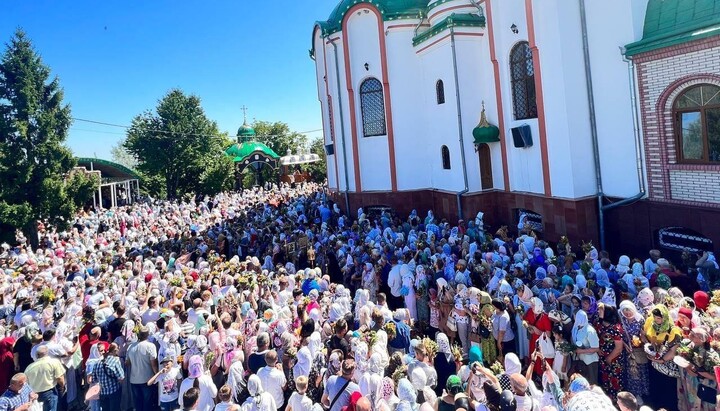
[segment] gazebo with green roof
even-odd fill
[[[225,150],[226,156],[231,157],[235,164],[236,176],[238,187],[241,181],[243,171],[250,165],[258,172],[264,164],[274,170],[278,168],[280,156],[276,153],[268,146],[256,140],[256,133],[254,129],[248,125],[246,119],[243,124],[238,130],[237,135],[237,142],[232,145]]]

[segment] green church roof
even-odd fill
[[[258,152],[276,160],[281,157],[273,151],[273,150],[264,144],[256,141],[245,141],[247,142],[236,143],[232,145],[225,150],[225,154],[230,157],[232,157],[234,162],[241,162],[243,161],[254,153]]]
[[[425,11],[427,4],[427,0],[341,0],[339,4],[335,7],[326,21],[315,23],[321,28],[323,37],[342,30],[342,22],[348,10],[357,4],[364,3],[374,5],[381,13],[384,21],[401,19],[406,18],[417,18]]]
[[[644,24],[642,39],[626,46],[626,55],[631,56],[650,51],[712,36],[720,34],[720,0],[650,0],[647,7]]]

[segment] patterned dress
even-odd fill
[[[609,364],[604,359],[615,350],[615,343],[618,341],[622,342],[623,336],[622,326],[619,324],[611,325],[607,325],[600,323],[599,333],[600,345],[600,379],[604,392],[611,398],[615,398],[618,393],[624,390],[624,386],[623,382],[624,372],[623,368],[626,363],[626,352],[623,348],[620,355]]]
[[[627,370],[626,389],[636,396],[647,396],[649,393],[649,375],[648,364],[637,364],[631,359],[631,355],[626,356],[627,365],[625,369]],[[634,337],[641,337],[643,325],[643,321],[630,320],[624,322],[624,332],[623,337],[627,345],[632,346],[632,342],[628,340],[628,336],[631,340]]]

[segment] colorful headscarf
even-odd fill
[[[668,290],[671,286],[671,280],[666,274],[662,273],[658,275],[657,279],[657,283],[658,287],[663,288],[661,289]]]

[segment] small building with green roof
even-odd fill
[[[269,147],[261,142],[256,140],[256,132],[245,120],[242,126],[238,129],[236,142],[225,150],[225,155],[231,158],[235,164],[236,180],[236,188],[241,187],[242,173],[248,166],[252,166],[257,173],[262,166],[268,166],[274,170],[278,168],[280,156]]]

